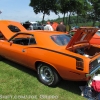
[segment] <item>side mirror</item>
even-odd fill
[[[10,47],[13,43],[13,41],[10,41]]]

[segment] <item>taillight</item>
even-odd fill
[[[81,61],[76,61],[76,69],[81,70],[83,70],[84,66],[83,67],[83,62]]]
[[[90,63],[89,66],[89,71],[90,73],[93,68],[94,68],[92,63]]]
[[[91,64],[89,64],[89,72],[91,69]]]

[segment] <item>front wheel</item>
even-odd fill
[[[58,83],[60,78],[59,77],[59,76],[55,70],[50,66],[46,64],[40,64],[37,68],[38,79],[41,80],[39,81],[48,86],[54,86],[58,84],[56,83]]]

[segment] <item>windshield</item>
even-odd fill
[[[64,35],[55,35],[51,36],[51,38],[56,44],[61,45],[67,45],[69,42],[71,38],[71,37],[72,36],[68,35],[62,34]]]

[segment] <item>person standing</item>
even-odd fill
[[[66,34],[66,26],[62,23],[64,22],[59,22],[61,23],[57,26],[56,31],[65,32]]]
[[[52,22],[50,22],[48,21],[46,25],[45,27],[44,25],[44,30],[46,30],[53,31]]]
[[[34,24],[30,23],[29,28],[29,30],[34,30],[33,25]]]

